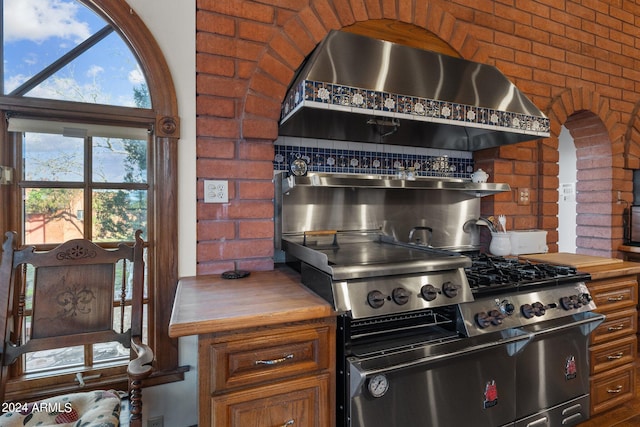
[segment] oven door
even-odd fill
[[[586,312],[525,327],[525,330],[533,334],[531,341],[517,356],[516,380],[518,393],[516,402],[518,426],[532,426],[539,427],[575,425],[589,418],[589,358],[588,349],[590,333],[604,320],[605,316],[591,312]]]
[[[350,384],[350,398],[346,425],[353,427],[387,427],[391,426],[414,427],[504,426],[511,425],[515,419],[515,398],[516,384],[514,376],[516,361],[515,355],[524,347],[531,337],[528,333],[518,330],[509,330],[470,338],[462,338],[452,342],[426,345],[392,353],[347,358]]]

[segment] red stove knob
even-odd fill
[[[422,287],[420,292],[422,297],[427,301],[432,301],[436,299],[438,291],[437,290],[433,285],[428,284],[423,286]]]
[[[409,301],[410,295],[409,291],[404,288],[400,287],[393,289],[392,294],[392,298],[395,303],[399,305],[403,305],[407,303]]]
[[[386,297],[385,296],[382,292],[375,290],[374,291],[370,291],[367,296],[367,301],[370,306],[374,308],[379,308],[383,306],[385,302]]]
[[[456,285],[449,281],[446,282],[442,284],[442,291],[444,295],[450,298],[455,298],[458,294],[458,292],[459,286]]]

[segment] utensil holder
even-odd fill
[[[511,254],[511,246],[510,237],[508,233],[504,232],[491,232],[492,239],[490,243],[489,250],[492,255],[501,256],[505,256]]]

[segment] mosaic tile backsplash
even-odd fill
[[[401,167],[407,172],[411,167],[418,177],[444,177],[469,179],[474,167],[473,159],[466,155],[452,153],[416,154],[397,152],[388,152],[334,148],[317,146],[289,145],[281,142],[275,144],[274,171],[288,171],[292,159],[301,158],[307,162],[310,172],[363,174],[396,175]]]

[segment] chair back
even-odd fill
[[[2,377],[0,383],[0,397],[4,396],[7,367],[23,354],[30,352],[82,345],[117,341],[130,349],[132,337],[142,337],[142,302],[144,294],[144,277],[143,242],[140,231],[136,231],[134,245],[119,243],[115,249],[105,249],[86,239],[69,240],[48,251],[36,251],[32,245],[21,249],[16,248],[16,233],[6,232],[0,267],[0,327],[4,332],[4,344],[2,348]],[[130,313],[124,308],[131,299]],[[114,323],[120,326],[114,331]]]

